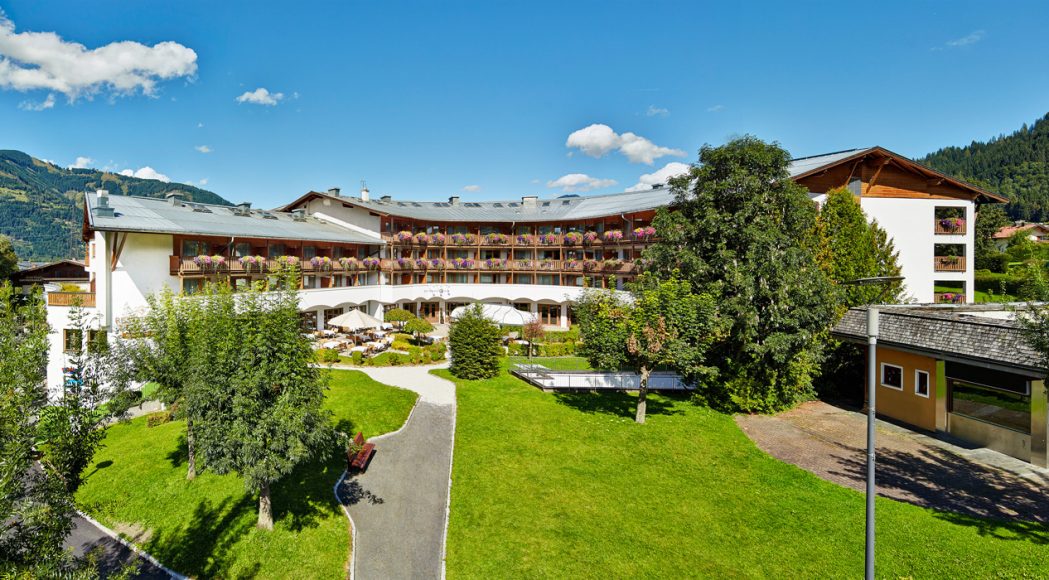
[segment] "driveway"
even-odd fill
[[[453,383],[429,374],[430,367],[357,368],[379,382],[412,390],[420,394],[417,404],[404,426],[396,432],[370,439],[377,446],[366,473],[346,477],[337,488],[338,499],[346,506],[354,527],[354,577],[359,580],[417,578],[443,578],[444,555],[455,417],[455,388]]]
[[[1049,471],[986,449],[965,447],[879,420],[876,425],[877,463],[876,482],[879,495],[929,508],[972,516],[1007,520],[1049,523],[1049,500],[1045,491],[1049,484]],[[760,448],[776,458],[798,466],[826,480],[861,491],[865,490],[866,458],[866,414],[816,401],[774,416],[754,415],[736,416],[737,423]]]

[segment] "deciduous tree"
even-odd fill
[[[542,340],[545,335],[545,330],[541,321],[537,318],[523,325],[522,330],[522,338],[528,342],[528,359],[532,359],[535,343]]]
[[[6,236],[0,234],[0,278],[5,280],[18,271],[18,257],[10,239]]]
[[[434,328],[432,324],[421,318],[414,316],[406,322],[405,322],[402,328],[403,331],[412,334],[417,342],[422,336],[432,332]]]

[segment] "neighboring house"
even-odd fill
[[[190,203],[171,193],[166,200],[98,194],[86,194],[83,227],[92,290],[81,297],[99,328],[112,328],[123,315],[143,308],[146,296],[165,286],[190,294],[208,280],[226,280],[238,287],[267,278],[267,270],[287,259],[299,262],[304,277],[300,304],[305,320],[316,328],[350,308],[360,308],[379,318],[388,307],[404,307],[429,320],[442,323],[454,307],[474,302],[505,304],[533,312],[546,325],[568,326],[572,317],[570,306],[582,290],[584,277],[599,287],[620,288],[635,275],[635,262],[659,234],[650,227],[657,209],[674,206],[674,193],[667,187],[642,191],[548,199],[531,196],[502,201],[410,201],[384,196],[374,200],[365,188],[358,196],[343,196],[338,189],[308,193],[276,211],[252,210],[249,203],[231,207]],[[895,240],[908,294],[921,303],[941,299],[934,289],[940,283],[955,284],[964,300],[972,301],[972,219],[977,204],[1004,201],[1000,196],[947,177],[882,148],[874,147],[794,160],[788,172],[819,204],[828,189],[850,187],[869,217],[878,221]],[[60,385],[70,297],[49,297],[49,321],[56,332],[50,352],[49,385]]]
[[[11,276],[12,286],[19,287],[43,286],[47,284],[68,284],[87,285],[90,279],[84,262],[72,260],[62,260],[56,262],[37,265],[20,270]]]
[[[1029,240],[1039,243],[1049,242],[1049,225],[1038,223],[1027,224],[1022,221],[1010,226],[1004,226],[992,235],[995,245],[999,251],[1003,252],[1007,250],[1011,239],[1017,232],[1026,232]]]
[[[876,410],[879,414],[931,432],[947,433],[961,439],[1044,467],[1048,466],[1046,445],[1047,413],[1045,380],[1046,372],[1038,352],[1028,344],[1022,328],[1014,318],[1026,306],[1022,304],[882,306],[879,317],[880,327],[877,350]],[[866,345],[866,308],[853,308],[831,332],[836,338]]]

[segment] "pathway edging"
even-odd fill
[[[165,566],[149,553],[139,548],[133,543],[126,540],[114,531],[97,521],[87,514],[77,508],[76,513],[99,530],[135,553],[140,557],[148,561],[162,570],[176,580],[188,580],[188,577],[173,570]]]

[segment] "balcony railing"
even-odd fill
[[[653,242],[657,239],[654,235],[637,236],[630,232],[618,232],[610,235],[586,236],[582,234],[575,236],[568,234],[523,234],[519,235],[501,234],[430,234],[422,236],[383,235],[383,239],[387,244],[400,247],[487,247],[492,248],[515,247],[539,248],[546,247],[596,247],[629,244],[645,244]]]
[[[961,218],[941,218],[935,220],[934,229],[935,234],[942,235],[962,235],[966,234],[966,221]]]
[[[47,295],[47,305],[51,306],[72,307],[79,299],[79,305],[83,307],[94,308],[96,305],[96,295],[92,292],[49,292]]]
[[[423,273],[481,271],[489,272],[584,273],[593,275],[604,274],[629,274],[637,271],[637,265],[633,262],[617,260],[552,260],[548,259],[536,260],[513,260],[501,259],[479,260],[468,259],[459,261],[450,260],[437,262],[437,266],[429,259],[423,266],[413,260],[406,260],[402,262],[395,260],[383,260],[382,269],[389,272],[416,272]]]
[[[283,265],[275,260],[264,260],[259,263],[242,263],[238,258],[226,259],[220,263],[199,263],[196,259],[173,255],[169,257],[171,275],[186,274],[258,274],[280,270]],[[309,260],[299,260],[296,265],[302,273],[353,273],[364,272],[378,268],[367,268],[360,259],[345,263],[334,259],[328,262],[315,264]]]
[[[940,272],[962,272],[966,271],[966,262],[964,256],[936,256],[934,259],[934,270]]]
[[[947,303],[949,304],[965,302],[966,296],[962,290],[957,292],[938,292],[934,293],[934,303]]]

